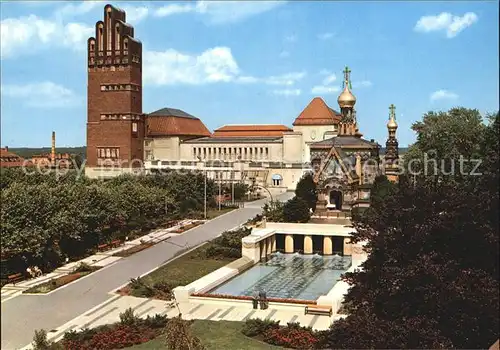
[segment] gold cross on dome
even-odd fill
[[[351,71],[348,66],[346,66],[343,72],[344,74],[344,78],[345,82],[350,82],[350,75]]]
[[[389,107],[390,113],[389,117],[392,118],[396,119],[394,118],[396,118],[395,111],[396,108],[394,104],[391,104]]]

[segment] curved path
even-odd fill
[[[127,258],[121,259],[115,263],[74,282],[47,295],[21,295],[1,303],[1,349],[19,349],[32,341],[35,330],[39,329],[52,330],[110,298],[109,293],[126,283],[130,280],[146,273],[172,259],[178,252],[214,238],[222,232],[236,227],[258,214],[266,199],[246,204],[245,208],[232,211],[180,235],[159,243],[148,249],[137,253]],[[293,194],[288,192],[280,195],[277,199],[284,200],[291,198]]]

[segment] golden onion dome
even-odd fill
[[[337,99],[338,103],[341,108],[346,107],[352,107],[354,106],[356,102],[356,98],[351,92],[348,87],[348,86],[347,82],[344,89]]]
[[[398,126],[394,118],[391,117],[388,122],[387,125],[388,129],[397,129]]]

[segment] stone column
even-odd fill
[[[272,246],[272,252],[276,252],[276,237],[274,234],[271,238]]]
[[[269,236],[266,240],[266,256],[269,256],[272,252],[272,238],[270,237]]]
[[[304,254],[312,254],[313,252],[313,245],[312,236],[308,235],[304,236]]]
[[[266,256],[266,242],[267,241],[263,240],[259,242],[260,254],[260,258],[265,260]]]
[[[333,253],[333,246],[332,237],[328,236],[324,236],[323,250],[323,254],[326,255],[332,255]]]
[[[350,242],[350,238],[346,238],[348,237],[344,238],[343,247],[343,254],[348,256],[352,255],[352,246]]]
[[[294,239],[293,235],[285,235],[285,253],[293,253],[294,251]]]

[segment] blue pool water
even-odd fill
[[[252,296],[255,291],[265,291],[269,298],[288,298],[304,300],[316,300],[319,296],[327,294],[340,277],[351,265],[351,256],[342,257],[337,255],[331,256],[288,254],[272,254],[271,259],[264,263],[259,263],[209,292],[209,294],[222,294],[238,296]]]

